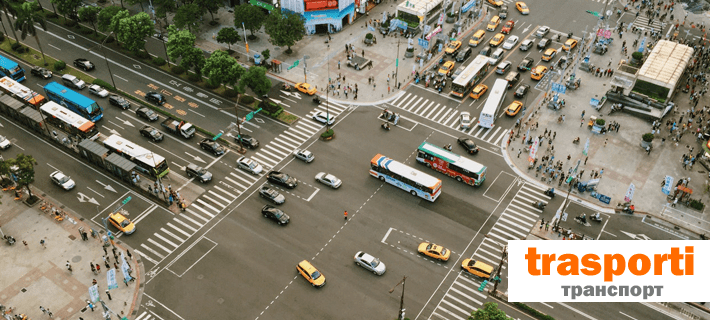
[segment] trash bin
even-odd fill
[[[260,65],[261,63],[261,55],[257,53],[257,54],[254,55],[254,62],[256,65]]]

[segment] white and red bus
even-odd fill
[[[461,182],[474,186],[478,186],[482,184],[486,177],[487,167],[469,159],[424,141],[419,147],[416,158],[417,161],[435,170],[445,174]]]
[[[388,183],[398,187],[414,195],[425,199],[429,201],[433,202],[438,198],[441,193],[441,180],[396,161],[378,153],[371,161],[371,166],[369,171],[370,175]]]
[[[30,89],[22,85],[16,81],[9,77],[2,77],[0,80],[0,90],[5,93],[18,98],[23,99],[27,103],[31,105],[34,109],[38,110],[40,106],[46,102],[45,97]]]

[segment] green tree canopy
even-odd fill
[[[188,70],[194,68],[196,73],[201,74],[205,61],[203,54],[201,49],[194,47],[195,39],[196,39],[194,34],[187,30],[182,30],[178,31],[176,25],[170,25],[168,28],[169,37],[166,45],[169,57],[176,61],[180,58],[180,65]]]
[[[295,45],[296,42],[301,40],[306,32],[305,27],[305,19],[300,15],[295,13],[287,12],[282,13],[278,10],[273,10],[266,20],[265,27],[265,31],[270,37],[269,41],[273,44],[279,46],[287,46],[286,53],[292,53],[291,46]]]
[[[118,6],[108,6],[100,11],[98,15],[98,24],[97,22],[98,29],[104,32],[109,31],[114,31],[110,30],[112,19],[115,16],[120,12],[125,10]]]
[[[266,20],[266,16],[262,9],[256,6],[248,5],[241,5],[235,7],[234,12],[234,22],[236,27],[241,28],[244,22],[244,27],[250,31],[251,35],[250,39],[254,39],[254,32],[259,30],[262,26]]]
[[[204,67],[207,76],[213,84],[218,84],[231,85],[237,82],[246,71],[240,64],[225,51],[218,50],[212,53],[209,58],[206,59]]]
[[[231,45],[236,43],[239,39],[239,35],[238,31],[233,28],[229,27],[225,27],[221,29],[220,29],[216,37],[216,41],[219,43],[228,43],[228,47],[231,51]]]
[[[259,96],[267,94],[271,87],[271,83],[270,79],[266,75],[266,68],[254,66],[248,69],[247,71],[242,77],[240,81],[240,85],[246,86]]]
[[[15,21],[15,29],[21,32],[21,37],[24,41],[28,34],[34,37],[42,54],[44,61],[44,65],[47,65],[46,59],[41,46],[35,25],[39,25],[43,30],[47,30],[46,22],[43,15],[38,10],[38,6],[36,2],[23,2],[17,13],[17,17]]]
[[[10,4],[10,0],[0,0],[0,8],[2,8],[6,18],[8,22],[12,25],[12,21],[10,18],[10,14],[15,15],[17,14],[15,8],[11,2]],[[16,43],[19,43],[19,39],[17,36],[14,28],[11,28],[11,30],[15,39]],[[3,23],[3,28],[5,28],[5,26]]]
[[[76,12],[76,8],[81,4],[81,0],[51,0],[51,3],[56,5],[58,12],[64,16],[65,20],[66,20],[67,13],[68,14]]]
[[[136,52],[145,48],[145,38],[149,36],[153,30],[153,23],[147,13],[143,12],[139,12],[138,14],[123,19],[119,21],[118,30],[116,33],[117,39],[129,50]]]
[[[29,195],[32,197],[32,193],[29,187],[29,184],[33,183],[35,174],[34,167],[36,163],[35,159],[30,155],[25,155],[21,153],[14,159],[9,159],[11,166],[15,166],[19,169],[15,173],[17,177],[17,183],[20,188],[25,187],[27,190]]]
[[[219,0],[195,0],[195,4],[196,4],[211,14],[212,21],[215,21],[214,15],[213,15],[219,8],[222,5],[223,1]],[[240,6],[242,5],[238,6],[236,7],[242,7]]]
[[[177,1],[173,0],[156,0],[152,1],[155,8],[155,13],[158,18],[165,18],[167,17],[167,13],[174,13],[177,9]],[[167,24],[167,19],[166,22]]]
[[[99,7],[90,6],[86,6],[79,9],[78,14],[80,20],[88,22],[92,25],[95,34],[98,34],[96,27],[96,23],[98,22],[98,15],[101,10]]]
[[[173,19],[173,23],[180,29],[186,28],[192,32],[197,32],[199,29],[199,23],[200,19],[204,13],[205,9],[201,7],[194,3],[191,3],[186,5],[180,6],[177,10]]]
[[[472,313],[468,320],[513,320],[513,318],[508,317],[505,312],[499,309],[497,304],[492,302],[488,302],[483,305],[483,308],[480,308],[473,312]]]
[[[141,12],[143,12],[145,11],[142,4],[144,2],[141,0],[126,0],[126,2],[130,5],[132,5],[139,4],[141,8]]]

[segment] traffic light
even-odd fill
[[[599,12],[588,10],[586,10],[586,12],[595,16],[596,17],[600,16],[599,15]]]
[[[488,282],[488,280],[484,280],[481,284],[478,289],[479,292],[482,292],[485,288]]]

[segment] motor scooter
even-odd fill
[[[17,242],[16,241],[12,236],[5,236],[6,241],[8,244],[9,245],[13,245]]]
[[[634,205],[631,204],[627,202],[628,203],[621,204],[623,203],[618,203],[616,209],[616,210],[627,213],[632,214],[634,213],[635,209]]]
[[[597,222],[602,222],[602,218],[600,217],[600,213],[597,212],[596,214],[590,216],[590,220]]]
[[[319,97],[317,96],[313,98],[313,102],[314,102],[319,105],[321,104],[321,101]]]
[[[388,131],[391,129],[389,123],[387,122],[383,122],[381,125],[382,128]]]
[[[587,220],[585,215],[584,214],[576,217],[574,217],[574,219],[575,221],[580,224],[585,226],[589,226],[590,224],[587,223]]]
[[[538,208],[536,209],[544,210],[544,209],[546,205],[547,204],[542,201],[535,201],[531,203],[533,207]]]
[[[550,197],[553,198],[554,198],[555,194],[554,188],[550,188],[545,191],[544,192],[545,195]]]

